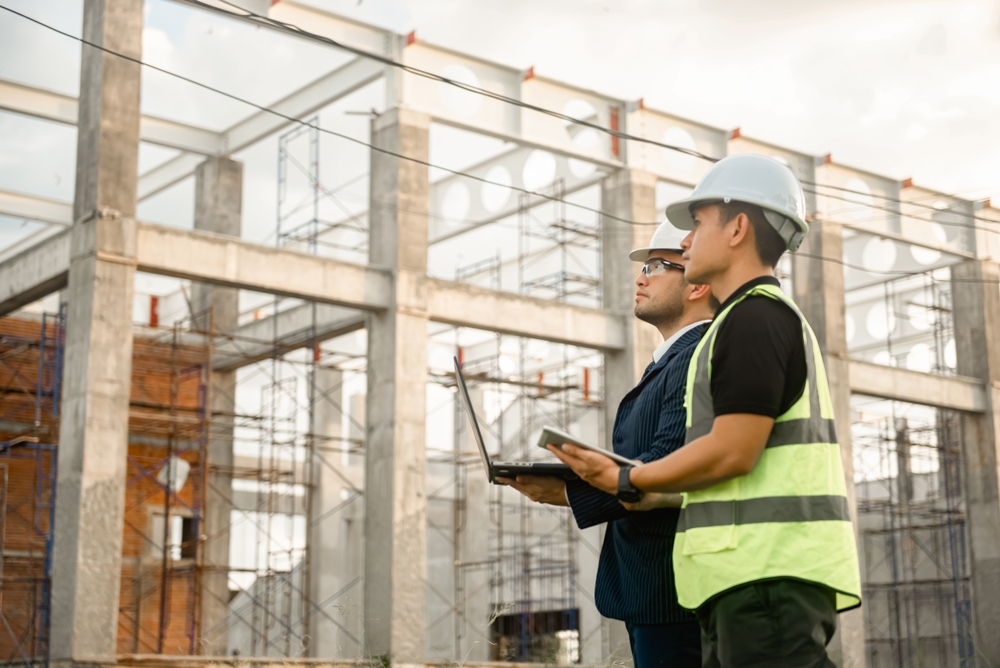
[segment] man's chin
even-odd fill
[[[685,266],[684,279],[687,283],[695,285],[704,284],[704,275],[697,267],[693,267],[690,263]]]
[[[646,322],[650,322],[648,312],[637,305],[633,312],[635,317],[640,320]]]

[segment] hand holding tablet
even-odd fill
[[[548,445],[552,445],[561,450],[561,445],[566,443],[601,454],[611,459],[620,465],[636,466],[642,463],[636,460],[631,460],[608,450],[582,442],[581,440],[567,433],[550,426],[546,426],[542,430],[537,446],[546,450]]]

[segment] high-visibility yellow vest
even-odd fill
[[[807,387],[794,405],[776,419],[762,455],[752,472],[706,489],[685,494],[673,552],[676,586],[680,605],[693,610],[713,596],[745,583],[778,578],[790,578],[826,585],[835,591],[838,612],[859,606],[861,589],[857,547],[848,505],[845,476],[834,426],[834,414],[825,367],[814,333],[794,303],[775,285],[755,286],[718,314],[694,352],[688,371],[685,401],[688,443],[712,431],[714,417],[711,389],[711,361],[718,330],[733,307],[749,296],[762,295],[787,303],[801,319],[808,371]]]

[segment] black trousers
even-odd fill
[[[835,632],[837,622],[835,593],[826,587],[788,579],[779,579],[748,584],[726,592],[710,600],[696,611],[701,628],[703,663],[704,668],[831,668],[836,665],[827,657],[826,647]]]
[[[698,668],[702,667],[701,650],[701,636],[698,622],[646,625],[626,623],[634,661],[633,668]]]

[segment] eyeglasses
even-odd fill
[[[684,266],[680,264],[668,261],[658,258],[651,258],[644,263],[641,270],[647,277],[657,276],[663,273],[668,269],[675,269],[684,272]]]

